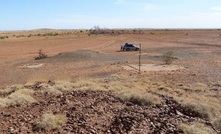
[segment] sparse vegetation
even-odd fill
[[[10,37],[7,36],[0,36],[0,39],[6,39]]]
[[[186,110],[192,113],[194,113],[193,117],[194,116],[200,117],[205,119],[209,119],[209,112],[213,112],[211,111],[215,109],[212,108],[211,110],[211,107],[206,105],[197,103],[195,100],[186,100],[182,102],[181,101],[181,105],[185,108],[186,108]]]
[[[11,93],[17,90],[17,88],[7,87],[4,89],[0,89],[0,95],[2,96],[6,96]]]
[[[117,30],[119,29],[113,29],[101,28],[98,26],[94,26],[94,28],[89,30],[88,36],[89,34],[89,36],[93,34],[97,35],[100,34],[109,34],[113,35],[117,34],[115,35],[122,34],[143,34],[143,31],[141,30],[134,29],[130,29],[124,30],[126,29],[120,30],[121,29]]]
[[[204,92],[208,89],[208,85],[207,85],[203,83],[196,83],[192,88],[193,91],[200,92]]]
[[[20,106],[28,104],[35,102],[37,101],[32,97],[33,91],[29,89],[21,89],[19,90],[18,90],[12,93],[6,97],[4,98],[0,98],[0,107],[7,107]]]
[[[26,37],[32,37],[34,35],[30,34]]]
[[[52,32],[48,32],[32,34],[33,33],[29,34],[21,34],[17,35],[13,34],[12,37],[20,38],[23,37],[28,37],[28,38],[37,36],[40,37],[60,36],[71,35],[78,35],[79,37],[79,34],[84,34],[84,33],[89,36],[95,34],[95,35],[102,34],[118,35],[119,34],[142,34],[144,33],[143,30],[139,29],[115,29],[101,28],[98,26],[93,26],[95,27],[89,30],[75,30],[74,32],[70,30],[70,31],[57,32],[57,31]],[[9,38],[9,36],[1,36],[0,39],[5,39]]]
[[[220,133],[221,131],[221,117],[216,119],[211,123],[214,125],[215,129],[219,131]]]
[[[218,98],[212,97],[209,95],[212,93],[207,91],[210,89],[206,88],[207,92],[203,92],[199,93],[199,92],[194,90],[190,91],[187,90],[183,95],[178,97],[179,96],[173,96],[176,101],[181,104],[182,107],[186,108],[186,110],[194,114],[191,116],[197,116],[208,120],[213,121],[217,119],[220,119],[221,111],[220,101]],[[191,94],[192,95],[188,95],[188,91],[189,92],[193,92]],[[196,91],[194,92],[191,91]]]
[[[63,93],[61,92],[65,90],[62,88],[68,87],[68,85],[67,85],[63,83],[63,85],[65,85],[67,86],[62,87],[62,86],[59,85],[61,84],[58,84],[51,86],[46,83],[43,83],[39,82],[39,85],[38,83],[37,81],[38,86],[42,88],[41,89],[36,91],[38,93],[42,93],[40,94],[47,93],[48,94],[59,95]]]
[[[122,76],[116,75],[112,75],[112,76],[101,80],[101,79],[92,80],[88,79],[80,80],[73,82],[68,82],[56,81],[51,84],[44,82],[35,83],[34,86],[30,84],[27,84],[23,86],[11,87],[11,89],[16,89],[16,91],[10,90],[6,92],[2,90],[1,94],[8,94],[7,97],[0,99],[0,107],[20,106],[31,103],[36,102],[31,95],[35,94],[43,94],[60,96],[64,93],[76,91],[94,90],[95,91],[99,90],[104,91],[112,91],[117,97],[123,101],[130,102],[136,105],[142,106],[155,105],[161,106],[161,104],[166,104],[160,95],[173,97],[186,111],[179,111],[184,114],[193,117],[199,117],[202,119],[210,120],[213,125],[217,131],[220,131],[220,104],[219,100],[211,97],[205,96],[208,92],[208,88],[212,86],[220,86],[215,82],[210,84],[198,83],[192,86],[189,85],[185,87],[185,86],[181,84],[176,84],[182,89],[173,89],[172,85],[168,83],[159,82],[157,83],[153,83],[147,80],[138,78],[126,78]],[[38,121],[37,120],[34,126],[34,130],[40,132],[44,131],[57,130],[64,126],[68,118],[62,114],[54,114],[51,112],[45,112]],[[214,132],[210,127],[204,124],[196,122],[188,122],[188,124],[183,123],[178,126],[183,132],[187,134],[198,133],[209,133]],[[32,88],[36,88],[37,90],[26,89],[29,87]],[[201,87],[205,89],[197,91]],[[185,88],[189,88],[189,90],[182,90]],[[196,86],[196,90],[192,88]],[[191,91],[191,95],[187,94]]]
[[[128,29],[105,29],[97,27],[90,30],[54,30],[18,31],[6,33],[0,33],[4,39],[0,40],[2,46],[1,63],[1,76],[0,103],[0,114],[1,122],[0,131],[5,131],[1,133],[34,133],[32,126],[34,125],[37,133],[44,133],[45,130],[49,133],[92,133],[108,133],[107,130],[114,133],[137,133],[149,133],[142,130],[163,133],[181,133],[181,129],[185,134],[198,133],[221,133],[221,106],[220,104],[221,82],[215,82],[220,80],[220,74],[219,70],[220,62],[220,53],[217,49],[219,38],[220,33],[212,31],[207,33],[209,31],[174,30],[166,29],[162,30]],[[123,43],[130,40],[136,43],[140,42],[144,44],[142,55],[142,74],[137,75],[136,68],[132,70],[125,70],[124,66],[131,66],[137,63],[137,53],[122,53],[113,51]],[[166,70],[174,65],[158,65],[162,63],[172,64],[175,58],[173,51],[166,52],[169,50],[176,50],[176,54],[179,55],[180,60],[176,62],[177,70]],[[36,61],[25,59],[34,53],[36,49],[36,59],[42,59],[48,57],[44,52],[49,54],[62,53],[45,60]],[[76,53],[70,51],[80,49],[100,50],[100,52],[93,52]],[[154,69],[159,66],[165,70],[144,70],[146,64],[151,64],[150,69]],[[29,82],[29,84],[4,87],[8,85]],[[145,31],[145,35],[136,35]],[[43,47],[43,51],[35,48]],[[46,110],[52,111],[42,113]],[[10,39],[6,39],[7,34]],[[95,36],[98,33],[102,35]],[[66,113],[61,115],[57,113]]]
[[[221,87],[221,81],[217,81],[219,82],[214,82],[210,85],[217,87]]]
[[[38,56],[33,58],[35,58],[35,60],[39,60],[47,58],[48,56],[40,49],[38,53]]]
[[[160,104],[162,103],[162,99],[158,96],[153,94],[148,93],[144,90],[122,90],[124,91],[119,91],[117,92],[117,96],[122,100],[131,102],[138,105],[145,105]]]
[[[169,65],[173,63],[171,62],[175,61],[173,60],[177,58],[174,57],[174,52],[173,51],[169,51],[164,54],[163,55],[163,59],[166,65]]]
[[[54,114],[51,112],[45,112],[41,117],[35,124],[35,131],[49,131],[53,129],[60,129],[64,124],[65,126],[66,120],[67,122],[67,117],[63,114]]]
[[[211,129],[213,128],[208,128],[210,127],[204,125],[204,124],[196,122],[195,122],[191,124],[185,124],[183,123],[179,125],[179,127],[184,133],[185,134],[212,134],[216,133]]]

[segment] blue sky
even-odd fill
[[[0,30],[25,30],[43,28],[68,29],[89,29],[97,25],[103,28],[221,28],[221,0],[0,0]]]

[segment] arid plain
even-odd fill
[[[54,30],[44,29],[42,30],[5,32],[0,32],[0,88],[2,88],[0,92],[0,113],[1,122],[0,131],[4,133],[14,133],[41,132],[50,133],[57,132],[66,133],[70,132],[75,133],[221,133],[221,62],[221,32],[218,28],[213,30],[207,29],[196,30],[186,29],[166,29],[156,30],[134,29],[112,30],[111,32],[103,34],[93,34],[88,30]],[[132,43],[138,46],[141,44],[141,74],[134,66],[138,65],[139,51],[120,51],[120,47],[126,43]],[[53,116],[58,115],[58,113],[62,115],[55,128],[52,123],[51,127],[47,128],[48,124],[41,124],[44,113]],[[173,62],[169,65],[165,65],[164,53],[173,52]],[[39,49],[49,57],[44,59],[36,60],[33,58],[38,56]],[[30,95],[21,99],[23,94]],[[27,108],[33,110],[25,111]],[[173,69],[174,66],[178,68]]]

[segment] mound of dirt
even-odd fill
[[[64,61],[62,62],[68,62],[69,60],[69,62],[90,61],[88,60],[93,61],[116,61],[121,60],[123,59],[118,57],[120,56],[110,54],[102,53],[90,50],[79,50],[77,51],[71,52],[67,52],[59,53],[59,54],[49,58],[49,60],[51,60],[60,62]]]
[[[178,125],[183,122],[204,121],[196,117],[184,115],[180,112],[186,111],[182,107],[170,98],[162,96],[165,104],[153,106],[140,106],[130,102],[120,100],[111,91],[71,91],[56,95],[45,92],[34,93],[33,96],[37,101],[37,102],[24,106],[15,106],[7,108],[0,108],[0,117],[1,121],[0,130],[1,133],[68,133],[91,134],[103,133],[118,134],[132,133],[136,134],[159,133],[171,134],[184,133],[179,129]],[[55,129],[47,131],[40,130],[36,128],[36,123],[42,115],[46,111],[50,111],[54,114],[64,114],[67,118],[66,123],[59,129]],[[31,86],[32,90],[37,91],[44,90],[38,82],[36,85]],[[55,84],[51,82],[47,84]]]

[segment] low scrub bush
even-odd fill
[[[49,131],[55,129],[59,129],[63,126],[64,126],[67,120],[67,117],[63,114],[54,114],[51,112],[45,112],[41,117],[35,124],[34,129],[35,127],[35,131]]]
[[[195,102],[187,102],[181,105],[185,108],[186,108],[187,111],[192,113],[196,115],[192,115],[194,116],[197,116],[202,118],[209,119],[209,115],[208,110],[210,109],[206,106],[202,104],[199,104]]]
[[[1,36],[0,39],[6,39],[10,37],[7,36]]]
[[[163,55],[163,61],[164,61],[166,65],[168,65],[172,64],[172,62],[177,58],[174,56],[174,52],[173,51],[169,51],[164,54]]]
[[[15,92],[4,98],[0,98],[0,107],[7,107],[20,106],[36,102],[36,101],[32,96],[32,95],[34,91],[33,91],[29,89],[21,89],[19,90],[18,90]]]
[[[8,87],[4,89],[0,89],[0,95],[3,96],[4,96],[11,93],[11,92],[15,91],[15,89]]]
[[[38,55],[37,57],[34,57],[36,61],[37,60],[44,59],[48,57],[42,50],[39,50]]]
[[[38,85],[42,88],[41,89],[34,92],[41,93],[46,93],[55,95],[59,95],[63,93],[62,92],[58,84],[56,84],[52,86],[47,83],[42,83]]]

